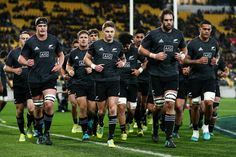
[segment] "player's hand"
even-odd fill
[[[74,70],[71,70],[68,72],[69,76],[73,77],[75,73]]]
[[[202,57],[198,60],[200,64],[208,64],[208,57]]]
[[[63,75],[62,76],[64,80],[69,80],[70,78],[71,77],[67,74],[65,74]]]
[[[85,69],[87,74],[93,73],[92,72],[92,68],[90,67],[86,67]]]
[[[140,75],[140,71],[137,69],[132,69],[131,68],[132,72],[131,74],[137,77],[138,76]]]
[[[63,67],[61,65],[57,64],[56,64],[51,71],[53,72],[57,72]]]
[[[217,64],[217,60],[214,56],[211,60],[211,65],[216,65]]]
[[[97,64],[99,65],[95,65],[95,71],[100,72],[102,72],[104,68],[104,66],[103,68],[104,64]]]
[[[16,75],[20,75],[22,72],[22,68],[16,68],[14,71],[14,72]]]
[[[156,54],[152,53],[150,53],[149,57],[154,59],[157,60],[161,60],[162,61],[166,59],[167,58],[167,54],[164,52],[160,52]]]
[[[222,71],[218,73],[218,76],[221,78],[226,78],[227,77],[227,73]]]
[[[120,68],[124,67],[125,66],[125,62],[121,61],[123,60],[118,60],[118,62],[116,64],[117,67]]]
[[[27,62],[27,66],[28,66],[32,67],[34,64],[34,60],[32,59],[28,59]]]

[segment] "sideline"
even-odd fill
[[[175,157],[169,154],[166,154],[150,151],[145,150],[137,149],[126,147],[116,145],[116,148],[114,149],[126,150],[126,151],[130,151],[138,153],[142,153],[143,154],[156,156],[165,157]],[[59,137],[72,140],[78,141],[82,141],[82,139],[74,137],[72,137],[60,134],[51,134],[52,136]],[[85,143],[90,143],[98,145],[107,146],[106,143],[92,141],[89,141]],[[0,124],[1,128],[2,127],[13,129],[18,129],[18,128],[14,126],[10,126],[5,124]],[[113,149],[115,148],[111,148]]]
[[[236,138],[236,132],[235,132],[228,130],[216,125],[215,128],[216,130],[226,135],[228,135],[234,138]],[[236,120],[236,116],[226,116],[224,117],[218,118],[218,120],[228,118],[235,118]]]

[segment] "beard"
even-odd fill
[[[169,26],[163,25],[163,29],[167,32],[168,32],[173,29],[173,25],[167,25]]]

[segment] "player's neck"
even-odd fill
[[[208,42],[210,38],[205,38],[200,35],[199,36],[200,40],[204,42]]]
[[[172,32],[172,29],[170,29],[168,30],[163,27],[163,24],[161,27],[162,31],[168,33]]]
[[[88,49],[88,46],[79,46],[80,51],[81,50],[85,50]]]
[[[47,34],[43,35],[40,35],[36,33],[36,35],[38,39],[38,40],[43,41],[47,39],[48,35]]]
[[[113,38],[112,40],[107,40],[104,38],[103,40],[108,43],[112,43],[113,42]]]

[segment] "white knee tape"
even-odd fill
[[[43,100],[33,100],[34,105],[37,107],[42,107],[43,105]]]
[[[52,101],[50,102],[55,102],[56,98],[55,95],[49,94],[47,95],[45,95],[44,100],[45,102]]]
[[[166,92],[165,95],[165,101],[175,102],[177,95],[177,93],[170,91],[171,92]]]
[[[193,105],[199,105],[201,102],[201,97],[199,96],[200,97],[192,98],[192,101]]]
[[[130,102],[130,109],[133,109],[131,110],[136,109],[137,105],[137,102]]]
[[[123,97],[119,97],[118,102],[118,104],[127,104],[127,98]]]
[[[165,102],[163,97],[157,97],[159,98],[154,98],[154,104],[157,106],[162,107],[164,105],[164,101]]]
[[[204,100],[208,100],[213,101],[215,100],[215,93],[213,92],[205,92],[204,95]]]

